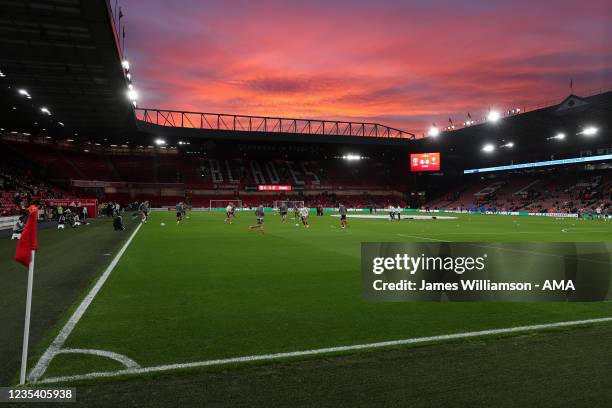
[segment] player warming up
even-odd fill
[[[340,204],[339,208],[340,220],[340,224],[342,229],[346,228],[348,226],[347,221],[347,211],[346,207],[342,204]]]
[[[178,202],[180,203],[176,204],[176,212],[177,224],[179,224],[184,218],[185,210],[185,206],[183,202]]]
[[[232,224],[233,223],[235,207],[231,201],[226,208],[226,217],[224,221],[226,223]]]
[[[279,212],[281,219],[282,222],[286,222],[287,220],[288,209],[286,203],[282,203],[279,209]]]
[[[264,222],[264,209],[263,205],[260,204],[257,208],[255,212],[257,223],[257,224],[249,226],[249,230],[258,229],[261,235],[265,235]]]
[[[293,208],[293,219],[297,221],[300,211],[298,207],[297,203],[294,203]]]
[[[389,219],[390,221],[394,221],[395,219],[395,213],[396,211],[392,204],[391,206],[390,204],[389,209]]]
[[[150,205],[148,200],[143,202],[142,202],[139,207],[139,211],[141,216],[141,222],[143,223],[147,223],[149,217],[150,209]]]
[[[310,210],[307,206],[304,206],[299,209],[299,210],[302,223],[306,228],[310,228],[309,227],[308,219]]]

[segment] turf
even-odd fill
[[[266,221],[267,234],[262,236],[246,227],[254,222],[252,214],[241,214],[233,225],[224,225],[222,213],[193,213],[185,223],[176,226],[171,213],[153,213],[151,223],[143,226],[102,290],[66,342],[66,347],[102,349],[124,354],[144,367],[149,366],[363,343],[522,325],[612,316],[612,303],[367,303],[360,298],[360,241],[417,241],[429,238],[462,241],[604,241],[612,239],[612,223],[535,217],[461,216],[452,220],[404,220],[398,223],[372,219],[351,219],[349,229],[341,230],[335,217],[311,217],[311,229],[296,227],[294,222],[281,224],[277,217],[269,214]],[[59,354],[52,362],[46,376],[78,374],[108,369],[108,363]]]
[[[69,309],[82,295],[85,289],[107,264],[130,231],[115,232],[108,219],[96,219],[91,224],[77,229],[57,230],[48,227],[38,231],[39,249],[36,256],[36,268],[34,282],[30,336],[31,356],[35,356],[37,344],[45,345],[44,337],[49,335],[50,329],[65,317]],[[27,277],[27,270],[13,260],[17,241],[12,241],[7,238],[0,241],[0,384],[9,384],[14,380],[20,363],[23,331]],[[128,223],[127,227],[131,230],[132,224]],[[31,358],[30,365],[36,362]]]
[[[395,407],[605,407],[612,401],[612,390],[609,383],[612,373],[612,351],[608,340],[612,335],[612,324],[591,327],[533,333],[503,339],[489,338],[433,345],[408,349],[404,348],[315,359],[307,361],[279,363],[196,373],[169,373],[153,378],[131,378],[121,382],[86,383],[77,385],[77,403],[69,403],[64,406],[105,407],[113,406],[146,407],[189,406],[222,407],[311,407],[315,406],[354,407],[382,406]]]

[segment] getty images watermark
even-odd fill
[[[362,243],[362,291],[365,299],[371,301],[602,301],[611,299],[612,249],[608,243]]]

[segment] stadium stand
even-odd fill
[[[563,168],[553,171],[549,170],[538,175],[530,174],[502,174],[492,179],[483,180],[479,178],[472,180],[467,180],[465,185],[458,190],[454,190],[426,204],[425,208],[444,210],[475,211],[479,210],[496,211],[516,211],[562,213],[576,212],[581,209],[593,210],[598,207],[609,208],[612,202],[611,195],[611,185],[612,169],[597,169],[585,172],[580,170]]]
[[[87,144],[63,144],[30,137],[20,138],[14,136],[3,142],[4,146],[24,163],[40,163],[45,178],[61,185],[74,197],[93,197],[105,202],[117,202],[124,206],[131,202],[149,200],[153,206],[171,206],[182,200],[187,200],[195,207],[208,207],[210,200],[242,199],[246,207],[265,203],[271,205],[274,201],[283,199],[304,201],[309,205],[336,206],[340,201],[352,207],[382,207],[391,204],[406,205],[403,189],[411,181],[405,177],[390,177],[390,170],[383,162],[371,159],[367,166],[349,166],[346,162],[330,156],[290,154],[281,159],[278,152],[250,151],[248,155],[243,152],[239,158],[221,151],[216,158],[201,154],[195,155],[172,149],[133,149],[122,147],[103,149]],[[290,192],[258,192],[257,185],[291,185],[295,189]]]

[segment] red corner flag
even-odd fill
[[[15,260],[28,268],[31,261],[31,250],[38,250],[37,235],[37,223],[38,211],[36,206],[33,205],[28,208],[29,214],[26,225],[18,242],[16,251]]]

